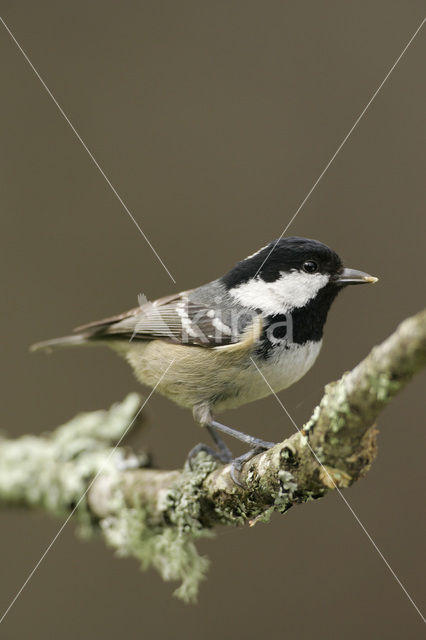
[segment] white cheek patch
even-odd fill
[[[329,276],[322,274],[310,274],[298,271],[287,273],[282,271],[279,278],[273,282],[266,282],[258,278],[249,281],[229,290],[229,294],[241,304],[252,309],[260,309],[267,314],[286,313],[306,305],[329,281]]]

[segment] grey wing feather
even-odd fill
[[[72,330],[76,333],[86,332],[88,330],[100,330],[105,329],[110,325],[118,323],[123,320],[137,316],[145,306],[141,304],[140,305],[120,314],[112,316],[106,318],[81,325]],[[170,295],[158,299],[153,303],[146,303],[147,307],[153,304],[157,306],[164,305],[175,300],[180,299],[182,295],[190,293],[189,291]]]
[[[111,336],[126,338],[130,340],[164,339],[180,344],[203,346],[212,348],[237,343],[242,336],[221,320],[219,310],[188,299],[189,290],[181,293],[159,299],[152,303],[148,302],[125,313],[80,327],[76,331],[89,331],[89,337],[93,339]]]

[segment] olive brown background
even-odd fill
[[[133,307],[139,291],[152,298],[201,284],[224,273],[233,263],[279,235],[423,18],[424,1],[242,1],[38,2],[1,0],[0,12],[176,279],[174,285],[3,27],[0,31],[2,357],[1,428],[14,436],[51,429],[81,411],[106,407],[138,387],[128,367],[113,354],[103,349],[59,352],[49,357],[27,353],[31,342],[68,333],[73,326]],[[418,638],[422,627],[420,617],[342,500],[335,493],[254,528],[227,529],[199,545],[212,562],[197,605],[185,605],[172,597],[173,587],[152,571],[141,573],[135,560],[116,559],[100,540],[84,543],[75,538],[73,522],[66,527],[15,604],[0,629],[1,638],[186,638],[201,634],[208,640],[215,637]],[[321,396],[323,386],[351,367],[405,317],[421,308],[424,285],[424,129],[426,31],[422,30],[292,225],[288,233],[321,239],[339,252],[348,266],[362,269],[380,277],[378,285],[345,290],[330,312],[322,354],[312,371],[293,388],[279,395],[293,417],[301,425]],[[418,606],[424,603],[422,560],[424,556],[424,429],[422,381],[419,377],[380,417],[379,457],[367,477],[344,494]],[[61,525],[42,514],[17,511],[1,512],[0,603],[4,611]],[[155,396],[147,406],[144,442],[162,468],[179,467],[189,449],[203,437],[188,413]],[[273,397],[224,415],[224,421],[267,439],[281,439],[294,429]]]

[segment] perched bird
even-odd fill
[[[192,409],[195,420],[208,429],[217,447],[216,452],[203,445],[197,445],[190,455],[204,448],[226,463],[232,460],[230,451],[220,437],[218,431],[234,436],[250,446],[249,452],[233,460],[232,477],[251,456],[273,444],[240,432],[216,421],[212,415],[229,408],[234,408],[282,390],[296,382],[312,367],[321,349],[324,326],[330,306],[341,289],[348,284],[374,283],[378,279],[358,270],[344,268],[338,254],[320,242],[300,237],[287,237],[275,241],[239,262],[222,277],[199,287],[145,303],[125,313],[77,328],[77,334],[36,344],[31,348],[36,349],[97,343],[107,345],[126,358],[140,382],[151,387],[182,406]]]

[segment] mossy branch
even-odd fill
[[[195,598],[199,582],[205,574],[208,561],[197,553],[193,540],[210,534],[215,525],[236,525],[268,520],[273,511],[284,513],[293,505],[321,497],[334,488],[348,487],[366,472],[375,456],[377,431],[374,424],[381,411],[426,363],[426,310],[404,321],[390,337],[377,347],[354,369],[326,387],[324,395],[309,421],[294,435],[254,458],[245,465],[241,478],[244,487],[236,486],[230,478],[230,466],[220,466],[204,453],[198,454],[193,469],[165,471],[148,468],[148,457],[123,446],[116,447],[140,407],[140,397],[134,393],[107,411],[98,411],[79,415],[53,432],[40,436],[25,436],[14,440],[0,439],[0,502],[4,505],[35,507],[63,516],[73,510],[84,534],[101,531],[107,541],[119,554],[136,556],[144,567],[155,566],[166,580],[182,580],[177,594],[187,601]]]

